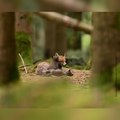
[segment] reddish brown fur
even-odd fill
[[[53,56],[52,62],[50,64],[46,62],[41,62],[43,63],[38,64],[36,71],[36,74],[41,75],[45,75],[49,74],[58,76],[65,75],[72,76],[73,75],[71,71],[71,70],[66,71],[62,70],[62,66],[66,64],[66,59],[64,55],[58,55],[58,53],[56,53],[55,56]]]

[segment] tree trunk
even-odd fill
[[[55,54],[55,42],[56,38],[55,34],[56,30],[56,24],[52,22],[48,21],[45,21],[45,45],[44,56],[45,58],[49,58]]]
[[[17,12],[15,13],[16,17],[16,32],[23,32],[28,34],[31,35],[32,31],[30,17],[30,13],[26,12]]]
[[[74,34],[73,39],[74,37],[73,42],[73,48],[74,50],[81,49],[81,35],[80,31],[73,30],[75,31],[72,32],[74,32],[73,36]],[[76,12],[75,14],[74,12],[76,19],[78,19],[81,23],[82,17],[82,13],[80,12]]]
[[[45,40],[45,51],[44,55],[45,53],[45,58],[49,58],[52,57],[57,51],[59,54],[63,54],[66,53],[67,47],[66,32],[66,28],[62,25],[58,23],[55,23],[50,21],[46,21],[46,25],[45,36],[46,37]]]
[[[65,26],[60,24],[56,24],[56,31],[55,35],[56,33],[56,38],[55,43],[56,41],[55,48],[55,52],[59,53],[57,54],[62,54],[62,55],[66,53],[67,49],[67,45],[66,34],[66,27]]]
[[[38,30],[36,23],[35,22],[32,28],[33,33],[32,34],[31,44],[32,52],[32,56],[33,64],[36,60],[37,62],[37,55],[38,57],[37,53],[37,49],[39,37]]]
[[[1,85],[5,84],[5,85],[12,82],[17,80],[18,78],[17,64],[16,59],[16,52],[15,35],[15,13],[13,12],[2,12],[4,13],[0,13],[0,83]]]
[[[112,77],[113,67],[114,67],[116,63],[115,62],[115,58],[117,57],[119,62],[120,58],[120,46],[119,48],[120,42],[120,29],[116,26],[118,26],[118,19],[119,13],[110,13],[102,12],[104,13],[99,13],[95,12],[97,13],[93,13],[93,26],[94,24],[93,39],[92,43],[93,49],[93,67],[92,72],[93,70],[93,76],[96,78],[92,80],[95,84],[96,85],[101,87],[99,88],[103,88],[107,89],[113,87],[114,83]]]
[[[106,1],[108,9],[108,10],[112,12],[119,12],[120,10],[120,5],[119,7],[120,3],[120,0],[106,0],[107,2]]]
[[[33,63],[35,63],[40,60],[40,59],[44,57],[43,54],[43,49],[45,38],[45,29],[43,25],[43,21],[37,16],[33,16],[32,25],[32,36],[31,43],[32,51],[32,55]]]
[[[9,11],[13,11],[17,10],[17,6],[14,0],[10,1],[8,1],[0,0],[0,10],[5,12]]]

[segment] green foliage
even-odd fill
[[[82,105],[83,105],[78,102],[79,99],[85,106],[85,103],[89,104],[89,100],[91,97],[90,93],[89,95],[89,90],[84,88],[85,87],[80,86],[72,85],[69,81],[67,77],[60,77],[62,78],[54,77],[41,77],[41,78],[37,83],[32,80],[32,83],[26,83],[21,85],[13,86],[5,91],[9,91],[10,92],[6,92],[4,97],[0,103],[2,103],[0,106],[5,107],[28,107],[41,108],[45,108],[64,107],[71,106],[78,107]],[[84,98],[82,101],[80,96],[84,96],[85,93],[86,95],[86,100],[84,103]],[[74,101],[72,104],[72,101],[68,98],[72,98]],[[36,77],[35,80],[39,78],[40,77]],[[78,97],[79,93],[81,95]],[[76,98],[75,101],[73,98]]]
[[[119,11],[117,18],[116,28],[119,30],[120,30],[120,13]]]
[[[32,59],[31,61],[31,53],[30,55],[31,49],[31,43],[30,38],[31,40],[30,35],[26,34],[28,33],[21,32],[17,32],[16,35],[16,39],[17,49],[17,53],[20,53],[25,61],[27,63],[31,63]]]
[[[119,64],[113,68],[113,75],[114,85],[115,83],[117,87],[120,88],[120,64]]]
[[[69,82],[69,77],[45,77],[35,76],[33,80],[32,76],[31,79],[28,75],[28,81],[21,83],[23,84],[18,84],[15,86],[11,86],[11,88],[6,88],[4,92],[4,90],[1,90],[2,94],[4,94],[4,96],[0,97],[0,107],[4,108],[6,107],[13,108],[76,108],[96,107],[96,103],[94,103],[94,97],[96,97],[92,90],[88,85],[86,86],[77,85]],[[97,104],[98,106],[100,101],[103,100],[103,103],[99,105],[102,107],[104,107],[115,104],[115,103],[119,103],[120,98],[119,96],[117,100],[113,98],[113,95],[111,99],[109,95],[105,94],[106,95],[103,95],[105,99],[99,99],[95,102],[99,102]],[[22,80],[23,80],[27,78],[25,76]]]
[[[84,69],[89,70],[91,69],[92,65],[92,59],[90,57],[87,63],[87,64]]]
[[[69,28],[67,28],[67,33],[66,31],[67,35],[66,33],[67,37],[68,41],[67,40],[68,44],[68,45],[69,50],[72,46],[73,42],[73,37],[72,39],[73,34],[73,30]]]
[[[10,78],[9,76],[10,82],[17,82],[19,79],[19,74],[17,66],[12,66],[11,71],[10,69],[11,73],[10,71]]]
[[[37,3],[33,0],[29,0],[29,2],[26,0],[27,1],[23,0],[16,0],[18,1],[17,5],[18,4],[20,9],[24,11],[27,11],[36,10],[34,11],[38,10],[38,6],[39,7]]]
[[[91,38],[91,36],[87,34],[83,34],[82,37],[82,50],[86,51],[87,50],[90,48]]]
[[[105,71],[104,72],[100,72],[93,76],[95,77],[92,79],[92,84],[96,87],[105,92],[106,91],[108,91],[113,88],[114,83],[112,77],[112,72],[111,69]]]
[[[29,35],[23,32],[17,32],[16,35],[16,40],[19,42],[29,43],[30,42],[30,38]]]
[[[92,12],[84,12],[82,16],[83,20],[83,22],[90,24],[92,23]]]
[[[0,87],[3,86],[1,87],[6,86],[8,86],[12,84],[14,84],[19,81],[19,74],[18,69],[16,65],[12,66],[9,68],[8,66],[9,72],[7,73],[7,77],[8,79],[7,80],[0,77]]]

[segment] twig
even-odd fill
[[[23,59],[20,53],[19,52],[19,56],[21,60],[25,70],[26,74],[28,73],[28,72]]]
[[[20,65],[19,68],[23,68],[24,66],[22,65]],[[24,65],[27,67],[31,66],[29,65]]]

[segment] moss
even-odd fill
[[[13,82],[18,81],[19,77],[19,73],[17,68],[18,67],[14,66],[12,68],[11,66],[10,74],[10,78],[11,82]]]
[[[115,27],[116,28],[119,30],[120,30],[120,12],[119,12],[117,17],[117,21]]]
[[[92,66],[92,61],[90,57],[87,63],[87,64],[84,69],[86,70],[90,70]]]
[[[20,53],[24,59],[25,63],[32,63],[31,54],[31,48],[30,50],[31,46],[31,40],[30,35],[26,34],[28,33],[21,32],[17,32],[16,35],[16,39],[17,49],[17,53]],[[22,63],[20,61],[22,60],[19,60],[19,63]]]
[[[111,70],[107,70],[105,71],[100,73],[96,75],[95,74],[92,80],[92,82],[93,80],[92,85],[104,91],[110,90],[113,86],[114,85],[112,77],[112,71]]]
[[[13,66],[9,68],[8,67],[8,72],[7,76],[0,80],[1,81],[0,86],[7,86],[11,84],[15,83],[19,81],[19,73],[17,67],[18,66],[13,65],[15,66]],[[6,72],[7,72],[7,71],[6,70]]]
[[[120,64],[116,65],[113,69],[113,75],[112,78],[113,76],[114,85],[118,88],[120,89]]]

